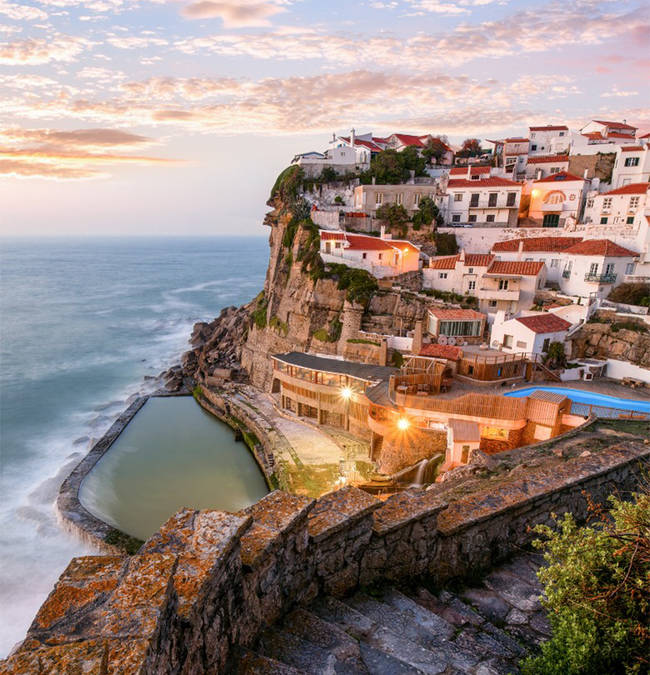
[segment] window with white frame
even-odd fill
[[[454,200],[455,202],[459,202],[462,201],[463,197],[463,193],[454,193]]]
[[[379,192],[377,193],[376,194],[376,205],[381,205],[383,202],[384,195],[380,192]]]
[[[486,222],[495,222],[495,215],[493,214],[491,214],[486,216]]]
[[[634,167],[639,165],[639,157],[629,157],[625,159],[625,161],[624,165],[627,167]]]
[[[612,203],[612,198],[610,197],[605,197],[603,200],[603,210],[607,211],[611,209]]]
[[[439,275],[439,279],[447,279],[448,277],[448,273],[446,272],[440,272]]]
[[[470,267],[468,271],[469,274],[473,274],[473,270],[474,271],[472,267]]]
[[[508,289],[509,281],[508,279],[500,279],[498,283],[498,286],[499,290],[506,290]]]
[[[592,208],[594,204],[594,200],[595,199],[592,198],[588,199],[586,204],[587,208]]]
[[[634,272],[635,267],[635,263],[628,263],[626,264],[625,273],[627,275],[632,275]]]
[[[559,259],[552,259],[551,261],[551,265],[549,265],[553,268],[554,267],[558,267],[559,265]]]
[[[468,282],[468,290],[475,290],[476,288],[476,281],[474,280],[472,280]]]
[[[638,196],[632,196],[631,198],[630,196],[629,206],[629,210],[633,210],[637,209],[639,205],[640,197]]]
[[[456,214],[452,215],[452,222],[460,222],[461,217],[460,214]]]

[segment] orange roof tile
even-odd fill
[[[644,146],[624,146],[622,147],[621,148],[621,152],[631,152],[642,151],[645,149]]]
[[[345,232],[324,231],[320,231],[320,237],[322,241],[333,240],[341,241],[345,240]]]
[[[489,174],[491,167],[489,166],[470,166],[471,175]],[[450,171],[450,176],[467,176],[467,167],[453,167]]]
[[[597,196],[621,195],[634,194],[645,194],[650,188],[650,183],[634,183],[623,186]]]
[[[472,267],[488,267],[494,259],[494,255],[488,254],[477,254],[465,253],[465,266]]]
[[[584,179],[578,176],[569,173],[565,171],[561,171],[556,173],[540,179],[533,182],[537,183],[546,182],[579,181],[583,181]]]
[[[546,126],[539,126],[529,127],[529,131],[556,131],[564,130],[568,131],[568,127],[564,125],[548,125]]]
[[[523,242],[523,251],[553,252],[558,251],[562,251],[582,241],[582,237],[534,237],[519,239],[512,239],[505,241],[495,243],[492,247],[492,251],[497,252],[518,252],[520,243]]]
[[[599,240],[585,240],[565,250],[563,253],[579,255],[595,255],[609,257],[635,257],[639,255],[638,253],[623,247],[607,239]]]
[[[420,356],[424,356],[438,358],[442,358],[455,361],[462,357],[462,349],[456,346],[436,344],[429,344],[422,347],[419,353]]]
[[[544,262],[522,261],[501,261],[495,260],[487,270],[487,274],[491,274],[521,276],[537,276],[541,271],[544,266]]]
[[[433,269],[450,270],[456,269],[454,268],[459,259],[459,254],[454,256],[450,256],[438,257],[431,258],[429,262],[429,267]]]
[[[605,125],[610,128],[618,128],[623,129],[623,128],[632,130],[636,131],[637,128],[632,126],[625,123],[597,120],[592,120],[599,124]]]
[[[517,187],[521,188],[521,184],[511,180],[495,176],[488,177],[478,181],[474,181],[466,179],[451,179],[447,182],[450,189],[468,187],[474,188],[499,187]]]
[[[543,313],[545,314],[534,315],[523,317],[519,317],[515,319],[537,334],[542,333],[550,333],[563,331],[567,330],[571,327],[571,323],[552,313]]]
[[[541,163],[564,162],[569,162],[569,155],[545,155],[543,156],[533,156],[528,158],[528,164],[535,163]]]

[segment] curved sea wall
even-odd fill
[[[531,525],[552,522],[552,514],[570,511],[584,519],[590,499],[601,503],[614,491],[625,494],[635,488],[650,458],[650,447],[628,433],[629,438],[550,466],[536,466],[527,472],[484,479],[473,491],[451,493],[442,486],[398,494],[383,502],[351,486],[315,500],[275,491],[240,513],[185,510],[175,515],[133,556],[87,556],[73,560],[38,613],[23,644],[0,667],[1,674],[81,672],[114,673],[223,673],[239,647],[253,646],[261,631],[296,605],[323,593],[341,596],[363,585],[383,580],[408,581],[424,576],[439,584],[478,573],[528,544],[533,536]]]

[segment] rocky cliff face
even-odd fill
[[[591,357],[589,358],[604,359],[611,358],[630,362],[645,368],[650,368],[650,334],[625,329],[613,330],[611,324],[605,323],[587,323],[576,333],[572,340],[572,358]]]

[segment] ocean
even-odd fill
[[[59,527],[53,506],[60,483],[97,438],[101,436],[134,394],[146,392],[153,386],[146,376],[155,376],[174,363],[188,347],[188,339],[195,321],[213,319],[224,306],[244,304],[263,288],[269,253],[266,237],[164,238],[90,238],[0,239],[0,659],[23,637],[34,615],[72,556],[96,553]]]

